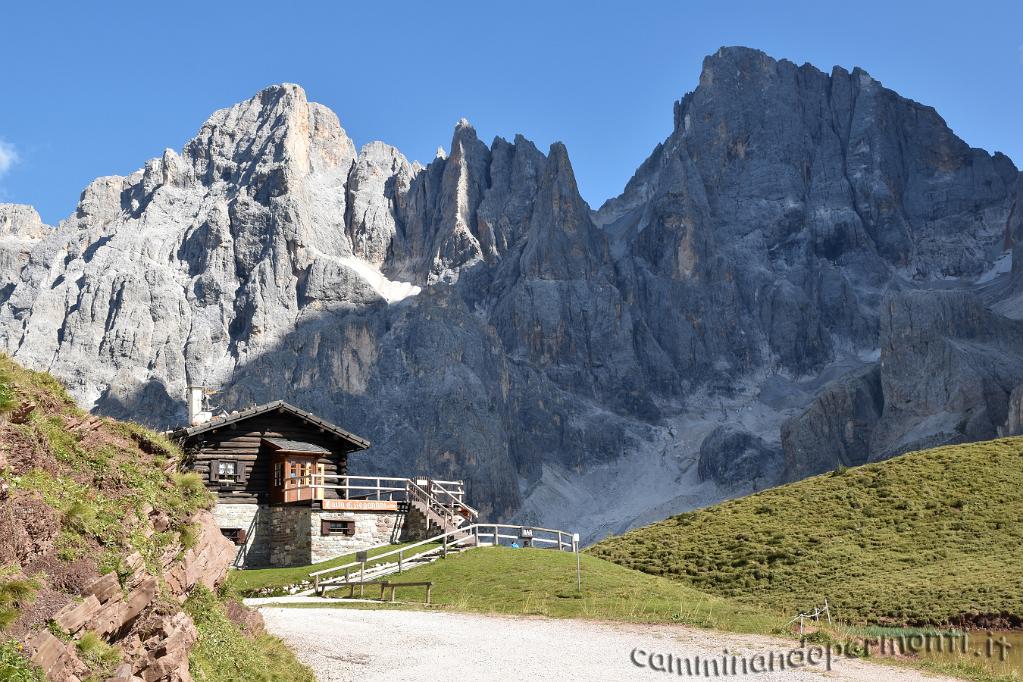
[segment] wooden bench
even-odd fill
[[[395,602],[395,590],[399,587],[426,587],[426,595],[425,604],[431,604],[432,581],[412,582],[394,582],[384,581],[380,583],[381,587],[381,595],[380,599],[383,600],[384,596],[386,590],[390,589],[389,602]]]

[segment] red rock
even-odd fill
[[[232,599],[227,601],[225,605],[225,613],[228,618],[242,629],[247,634],[251,636],[256,636],[265,632],[265,623],[260,613],[254,609],[250,609],[240,602]]]
[[[134,678],[132,667],[130,663],[122,663],[116,670],[113,676],[107,678],[105,682],[131,682]]]
[[[117,573],[110,572],[97,579],[86,588],[84,593],[88,595],[93,595],[102,603],[106,602],[116,595],[121,595],[121,588]]]
[[[81,602],[74,602],[65,606],[54,615],[53,620],[60,628],[72,634],[76,632],[100,611],[100,603],[95,596],[91,595]]]
[[[30,659],[32,663],[40,667],[48,677],[54,670],[60,669],[62,660],[68,656],[67,648],[61,641],[45,630],[40,630],[30,640],[30,645],[35,651]]]

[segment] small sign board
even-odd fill
[[[360,563],[364,563],[368,561],[368,551],[366,550],[356,551],[356,561]]]
[[[324,499],[322,502],[322,509],[334,511],[397,511],[399,503],[396,501],[372,500]]]

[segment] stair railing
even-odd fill
[[[396,556],[399,570],[404,563],[422,555],[439,551],[445,556],[450,549],[472,540],[474,546],[499,546],[502,539],[517,540],[522,538],[524,529],[531,531],[531,543],[555,547],[560,551],[578,551],[579,547],[575,544],[573,534],[561,530],[527,526],[518,526],[506,524],[471,524],[393,550],[368,557],[366,562],[354,562],[313,572],[308,575],[314,580],[314,586],[318,590],[326,575],[343,572],[347,575],[357,566],[363,574],[369,563],[376,563],[387,557]],[[410,557],[405,557],[408,551],[430,544],[440,543],[440,547],[421,552]],[[481,538],[492,538],[490,543],[482,543]],[[501,530],[515,530],[515,533],[502,533]],[[537,534],[545,534],[554,537],[545,537]]]
[[[450,502],[446,504],[432,495],[414,481],[409,480],[407,486],[407,494],[410,502],[417,502],[437,517],[438,525],[447,530],[458,527],[464,522],[464,518]]]

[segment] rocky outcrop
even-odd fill
[[[508,516],[527,505],[539,524],[545,511],[591,498],[607,484],[599,477],[622,461],[665,468],[665,478],[681,480],[700,456],[699,444],[681,436],[692,423],[720,422],[719,407],[750,421],[741,428],[773,444],[783,423],[788,476],[796,476],[888,454],[949,433],[937,406],[968,419],[959,433],[970,439],[1004,423],[1007,415],[991,372],[1012,363],[985,359],[985,380],[957,393],[935,378],[896,389],[900,371],[947,372],[951,383],[975,354],[953,335],[942,347],[960,363],[932,357],[927,325],[946,330],[945,309],[914,320],[914,339],[898,336],[885,294],[983,288],[981,301],[1010,315],[1018,272],[1001,274],[1010,248],[1018,250],[1020,174],[1007,157],[973,149],[956,137],[933,109],[901,97],[860,69],[825,72],[743,48],[724,48],[706,59],[698,87],[675,105],[673,129],[619,195],[594,213],[580,197],[566,148],[557,143],[545,154],[521,136],[484,143],[466,120],[456,124],[449,151],[422,167],[381,142],[357,152],[335,116],[294,85],[278,85],[213,116],[179,154],[169,151],[130,176],[98,179],[85,190],[75,214],[20,255],[0,310],[0,346],[26,364],[49,369],[70,384],[78,401],[97,411],[170,426],[185,418],[180,397],[187,382],[221,388],[217,400],[225,410],[280,397],[338,421],[374,442],[374,456],[353,463],[353,472],[469,478],[473,504],[492,517]],[[668,513],[706,502],[667,488],[649,506]],[[882,355],[880,372],[826,386],[851,368],[875,362]],[[708,452],[707,466],[728,481],[740,473]],[[1007,354],[1013,342],[969,340]]]
[[[36,210],[32,206],[13,204],[0,204],[0,304],[6,301],[14,289],[21,273],[28,263],[30,254],[40,241],[52,233],[52,228],[45,226]]]
[[[874,365],[856,371],[829,384],[803,413],[786,421],[782,426],[781,439],[785,457],[785,479],[794,480],[836,469],[842,466],[855,466],[869,462],[871,454],[871,438],[883,412],[885,403],[881,379],[881,365]]]
[[[147,682],[190,682],[188,654],[198,635],[191,618],[182,611],[169,609],[158,602],[161,592],[157,577],[149,574],[140,560],[134,571],[124,582],[131,589],[123,590],[118,573],[108,573],[87,584],[80,601],[71,602],[52,615],[53,624],[73,642],[66,645],[44,629],[33,635],[28,642],[31,660],[47,674],[47,679],[60,682],[78,679],[88,669],[78,658],[73,641],[90,631],[121,649],[124,660],[115,677],[128,680],[141,679]],[[213,588],[224,579],[234,557],[234,547],[220,532],[210,512],[202,511],[193,519],[198,532],[196,545],[183,552],[180,545],[172,545],[165,551],[161,567],[168,596],[182,602],[195,584]],[[234,616],[240,620],[243,616],[239,611]]]
[[[883,459],[915,449],[1008,435],[1018,428],[1019,387],[1023,381],[1023,322],[1008,319],[990,311],[972,293],[953,291],[910,291],[887,297],[882,306],[882,346],[879,364],[854,373],[828,386],[803,414],[784,423],[782,430],[787,479],[793,480],[844,465],[853,465]]]
[[[398,232],[398,227],[405,212],[405,201],[412,180],[421,169],[418,165],[411,165],[397,149],[379,142],[373,142],[363,147],[349,174],[346,190],[348,216],[346,222],[347,233],[352,242],[354,255],[376,268],[382,267],[387,259],[391,244]]]
[[[701,443],[698,471],[701,480],[711,480],[727,486],[745,485],[752,484],[755,489],[761,486],[763,481],[773,482],[777,480],[781,465],[781,449],[769,445],[762,439],[748,432],[726,426],[721,426],[714,429]]]
[[[966,292],[912,292],[887,299],[882,308],[882,386],[885,396],[886,409],[872,438],[872,459],[882,459],[893,454],[929,445],[993,438],[1007,419],[1009,398],[1014,388],[1023,382],[1023,322],[1008,319],[992,313],[975,297]]]
[[[1008,415],[1005,424],[999,429],[998,436],[1010,436],[1023,434],[1023,384],[1016,387],[1010,395],[1007,409]]]

